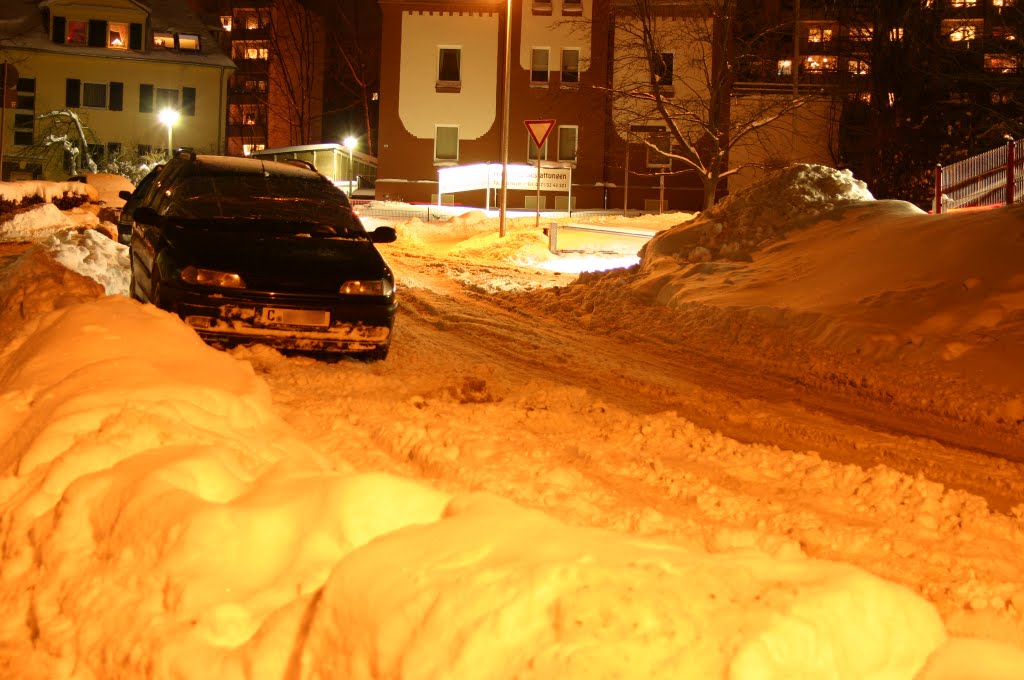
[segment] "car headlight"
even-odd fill
[[[243,280],[237,273],[225,272],[189,266],[182,270],[180,276],[183,281],[192,284],[231,288],[245,288],[246,286]]]
[[[356,295],[389,296],[393,293],[394,289],[393,282],[387,279],[377,279],[373,280],[354,280],[344,282],[339,289],[339,293],[343,295]]]

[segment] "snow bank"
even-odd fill
[[[6,182],[0,182],[0,199],[18,203],[29,197],[38,197],[48,203],[67,196],[81,196],[95,203],[99,198],[99,193],[96,188],[87,184],[75,181],[68,181],[58,182],[38,180],[28,180],[30,181]]]
[[[651,269],[659,258],[667,257],[680,262],[704,262],[721,259],[740,261],[749,260],[752,252],[783,237],[786,233],[818,220],[825,214],[843,206],[874,199],[863,181],[854,179],[851,172],[818,165],[798,164],[769,174],[743,191],[729,196],[691,221],[661,233],[644,246],[641,252],[641,271]]]

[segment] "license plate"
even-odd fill
[[[328,310],[312,310],[264,307],[261,312],[260,319],[263,324],[306,326],[327,327],[330,323],[330,315]]]

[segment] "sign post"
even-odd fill
[[[536,206],[536,228],[539,228],[540,198],[542,148],[545,141],[556,123],[555,119],[538,119],[524,121],[526,127],[537,148],[537,183]]]

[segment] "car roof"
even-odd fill
[[[208,155],[197,155],[192,163],[192,174],[260,175],[271,177],[288,177],[311,180],[327,180],[324,176],[313,170],[293,164],[255,158]]]

